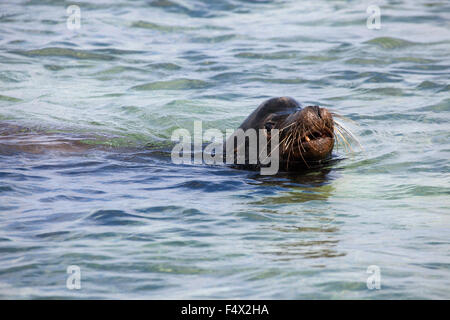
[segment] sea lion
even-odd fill
[[[319,164],[330,158],[334,145],[335,138],[334,133],[334,121],[331,113],[325,108],[317,106],[308,106],[303,108],[295,99],[288,97],[280,97],[267,100],[258,106],[244,121],[238,129],[245,131],[251,129],[259,130],[263,129],[267,138],[267,153],[270,154],[271,142],[271,132],[276,128],[279,134],[278,141],[278,146],[272,149],[278,153],[279,161],[279,169],[285,171],[292,171],[299,170]],[[234,148],[227,149],[228,151],[233,150],[234,154],[234,166],[249,169],[256,169],[264,166],[259,156],[256,163],[251,163],[249,152],[249,139],[243,140],[239,143],[233,134],[226,142],[227,145],[232,144],[234,139]],[[237,153],[240,148],[245,148],[245,161],[239,164],[237,158]],[[256,135],[258,140],[257,145],[259,146],[260,135]],[[259,147],[257,153],[260,154],[262,150]]]
[[[289,97],[279,97],[267,100],[258,106],[243,122],[231,137],[227,139],[221,151],[223,151],[224,162],[238,168],[255,170],[267,168],[272,166],[275,152],[277,156],[277,165],[274,171],[266,174],[274,174],[280,171],[296,171],[322,164],[331,157],[335,141],[334,129],[338,134],[344,130],[333,118],[332,114],[325,108],[317,106],[308,106],[303,108],[297,101]],[[11,124],[3,123],[0,126],[0,154],[12,154],[16,152],[37,153],[52,151],[65,153],[82,152],[92,149],[112,150],[108,146],[100,143],[86,143],[86,141],[97,141],[95,136],[48,133]],[[259,133],[254,135],[257,147],[255,152],[250,148],[251,142],[250,136],[245,136],[239,140],[237,133],[251,131],[250,128]],[[168,155],[174,150],[173,146],[158,147],[148,145],[147,150],[158,151],[162,154]],[[118,152],[125,151],[125,149],[112,149]],[[242,148],[245,151],[240,158]],[[259,145],[262,140],[266,143]],[[263,162],[269,158],[270,161]]]

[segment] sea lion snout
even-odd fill
[[[333,123],[333,119],[331,113],[325,108],[317,106],[309,106],[304,108],[300,111],[292,115],[297,117],[297,121],[303,121],[305,128],[318,126],[322,126],[332,128]]]
[[[334,146],[334,134],[333,119],[331,114],[326,108],[322,108],[318,106],[308,106],[289,115],[285,120],[281,128],[284,129],[282,133],[282,140],[288,143],[283,143],[282,156],[287,159],[300,159],[304,161],[313,161],[325,159],[330,155]]]

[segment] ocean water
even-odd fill
[[[367,28],[369,1],[258,1],[228,0],[86,1],[17,0],[0,2],[0,298],[39,299],[57,298],[108,299],[140,298],[153,299],[182,298],[357,299],[450,299],[450,178],[449,169],[450,147],[450,4],[446,1],[379,1],[381,29]],[[233,129],[265,99],[275,96],[290,96],[305,104],[320,104],[348,118],[347,124],[363,147],[347,150],[341,145],[334,151],[344,160],[306,173],[262,176],[255,172],[210,165],[177,165],[150,146],[164,144],[178,127],[192,130],[194,121],[202,121],[204,128]],[[67,285],[69,265],[80,267],[81,289],[72,290]],[[80,8],[80,29],[69,29],[67,8],[74,3]],[[68,153],[60,151],[71,142],[80,140],[90,147]],[[366,281],[374,279],[371,270],[379,270],[379,289],[369,289]]]

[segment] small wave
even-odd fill
[[[250,78],[249,81],[261,82],[266,83],[285,84],[299,84],[308,83],[309,81],[305,79],[301,78],[282,79],[272,78]]]
[[[152,69],[160,69],[172,71],[181,69],[182,68],[178,65],[173,63],[151,63],[153,64],[149,64],[146,66]]]
[[[415,88],[423,90],[431,90],[437,92],[446,92],[450,91],[450,85],[444,84],[439,84],[431,81],[427,81],[427,80],[422,82]]]
[[[0,194],[7,192],[12,192],[15,190],[10,186],[0,186]]]
[[[180,90],[197,89],[201,89],[209,87],[210,85],[209,83],[201,80],[193,79],[173,79],[175,80],[163,81],[158,81],[145,84],[132,87],[131,89],[144,91],[151,90]]]
[[[236,81],[240,79],[243,75],[243,73],[241,72],[224,72],[215,75],[210,79],[224,81],[232,81],[230,80]]]
[[[24,100],[20,99],[13,97],[2,95],[0,95],[0,101],[13,102],[21,102]]]
[[[386,96],[399,96],[399,97],[408,95],[400,88],[388,87],[381,87],[379,88],[365,89],[361,89],[360,91],[365,94],[370,94]]]
[[[71,234],[70,233],[69,231],[56,231],[54,232],[48,232],[37,234],[36,237],[41,239],[56,240],[65,240],[67,235]]]
[[[30,57],[50,57],[54,56],[71,58],[83,60],[106,60],[106,61],[115,59],[110,55],[98,53],[86,50],[78,50],[65,48],[53,47],[49,47],[47,48],[38,49],[32,50],[20,50],[12,51],[12,53]]]
[[[200,37],[192,38],[193,43],[194,42],[201,43],[217,43],[224,42],[238,38],[237,37],[237,36],[233,34],[229,34],[227,35],[223,35],[211,37]]]
[[[98,210],[86,218],[89,220],[95,221],[97,224],[115,226],[119,225],[143,225],[144,223],[138,220],[144,218],[139,216],[126,213],[125,211],[119,210]]]
[[[385,60],[377,59],[359,58],[352,58],[345,61],[346,64],[365,65],[385,65],[390,63]]]
[[[439,103],[427,106],[414,109],[414,111],[419,112],[428,112],[441,113],[450,112],[450,99],[445,99],[440,102]]]
[[[420,44],[413,42],[409,41],[398,38],[388,37],[378,37],[371,40],[364,42],[367,44],[375,45],[384,49],[393,49],[404,48]]]
[[[147,72],[145,70],[133,67],[123,66],[116,66],[114,67],[108,68],[104,70],[99,71],[92,74],[92,76],[104,76],[113,75],[130,72],[139,72],[143,73]]]
[[[180,188],[194,190],[198,190],[209,193],[213,192],[232,191],[236,191],[240,187],[245,186],[245,183],[241,181],[220,181],[216,182],[199,180],[191,180],[175,185],[174,188]]]
[[[243,52],[237,54],[234,56],[238,58],[251,59],[265,59],[269,60],[286,59],[293,59],[298,57],[298,52],[296,51],[279,51],[281,52],[265,53]]]
[[[52,203],[60,201],[77,202],[88,202],[93,200],[93,198],[74,196],[58,195],[56,196],[48,197],[40,199],[39,201],[43,203]]]
[[[193,28],[187,27],[177,26],[163,25],[145,21],[139,21],[131,23],[131,26],[137,28],[141,28],[154,30],[164,32],[179,32],[185,30],[190,30]]]

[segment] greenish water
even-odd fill
[[[0,298],[170,298],[377,299],[450,299],[450,236],[449,135],[450,4],[444,1],[381,1],[381,30],[366,28],[368,2],[352,1],[240,1],[236,0],[78,1],[81,12],[81,29],[68,30],[66,9],[73,2],[32,0],[0,3],[0,128],[13,125],[49,132],[45,137],[34,137],[33,144],[51,143],[53,139],[87,137],[92,147],[86,152],[64,155],[53,151],[30,153],[0,149]],[[204,128],[234,129],[261,102],[270,97],[287,95],[305,104],[323,105],[355,121],[347,123],[365,149],[346,153],[342,146],[335,151],[345,159],[326,168],[300,175],[281,174],[271,177],[221,166],[171,164],[170,159],[142,147],[147,144],[159,144],[169,139],[174,128],[192,129],[194,120],[202,120]],[[66,284],[68,265],[81,267],[81,290],[68,290]],[[381,268],[381,290],[368,290],[366,282],[371,264]],[[0,144],[28,144],[1,131]]]

